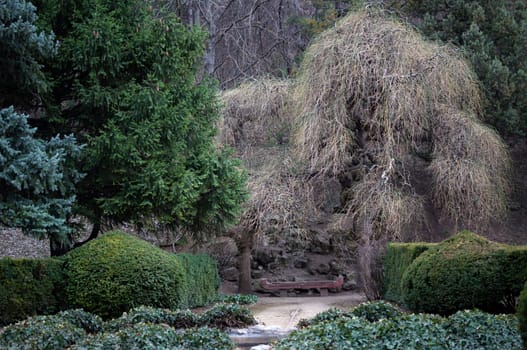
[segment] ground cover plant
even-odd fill
[[[187,310],[170,310],[141,306],[124,313],[118,318],[104,322],[100,317],[82,310],[66,310],[54,315],[32,317],[0,329],[0,348],[11,349],[44,350],[73,349],[79,350],[84,349],[98,350],[119,348],[149,350],[160,349],[178,349],[225,350],[234,348],[234,344],[222,329],[233,327],[245,327],[257,323],[249,310],[239,305],[219,303],[199,315]]]
[[[310,323],[304,328],[294,332],[288,337],[278,342],[275,346],[275,350],[326,349],[342,350],[347,349],[457,349],[471,350],[482,349],[521,349],[521,341],[518,329],[518,323],[515,315],[493,315],[476,310],[470,311],[461,311],[447,318],[430,314],[406,314],[398,311],[393,307],[388,306],[383,301],[378,304],[374,302],[364,306],[359,306],[358,314],[369,315],[365,317],[355,315],[353,310],[346,312],[333,310],[316,316],[317,320]]]

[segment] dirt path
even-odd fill
[[[299,320],[305,318],[311,318],[319,313],[334,307],[345,309],[355,306],[366,300],[363,294],[357,293],[342,292],[337,294],[331,294],[325,297],[314,296],[306,297],[259,297],[258,303],[250,307],[259,324],[270,326],[278,326],[284,329],[289,329],[296,326]]]

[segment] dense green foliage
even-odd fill
[[[463,231],[421,254],[405,271],[402,281],[402,288],[404,304],[413,311],[443,314],[450,314],[460,310],[476,308],[492,312],[512,312],[514,307],[514,298],[519,295],[524,282],[527,281],[527,247],[512,247],[489,241],[468,231]]]
[[[506,0],[485,1],[481,0],[425,0],[421,1],[393,1],[396,7],[414,18],[419,18],[418,27],[426,35],[431,38],[453,43],[463,48],[472,63],[486,97],[486,105],[485,114],[487,121],[503,132],[515,133],[523,135],[527,134],[527,96],[525,92],[527,88],[527,26],[527,5],[524,1]]]
[[[387,300],[402,303],[402,296],[403,292],[401,283],[404,272],[417,257],[434,245],[431,243],[389,243],[387,246],[382,258],[383,268],[383,297]]]
[[[5,327],[0,334],[0,348],[4,349],[31,350],[49,350],[66,349],[71,345],[83,339],[86,335],[85,331],[59,316],[52,315],[50,316],[36,316],[9,326]]]
[[[48,34],[39,31],[35,24],[37,19],[36,8],[29,2],[22,0],[3,0],[0,4],[0,109],[11,105],[27,107],[38,105],[40,100],[40,96],[48,90],[48,83],[42,70],[41,62],[45,59],[52,57],[56,52],[58,46],[54,39],[53,34]]]
[[[361,304],[348,312],[342,310],[337,308],[333,308],[318,314],[313,319],[303,319],[299,321],[298,326],[300,328],[304,328],[329,321],[346,318],[351,319],[355,317],[363,318],[369,322],[375,322],[381,319],[390,319],[398,317],[402,315],[401,311],[389,303],[382,301],[375,301]]]
[[[213,350],[234,349],[234,344],[225,332],[215,329],[206,327],[196,328],[197,322],[191,324],[177,325],[184,318],[188,319],[189,311],[174,311],[144,307],[139,307],[128,313],[124,313],[120,318],[105,323],[97,316],[81,310],[67,310],[51,316],[36,316],[7,327],[0,331],[0,348],[5,349],[49,350],[70,349],[100,350],[107,349],[130,349],[153,350],[176,349],[181,350],[192,349]],[[197,315],[192,314],[194,320],[199,319]],[[181,331],[176,331],[177,328],[187,328]]]
[[[275,350],[326,349],[340,350],[349,349],[443,349],[447,350],[458,349],[470,350],[483,349],[520,349],[520,340],[515,317],[486,314],[479,311],[466,311],[455,314],[448,318],[425,314],[394,314],[388,318],[380,318],[372,323],[368,319],[354,316],[349,313],[340,316],[333,311],[335,318],[315,323],[307,328],[294,332],[288,337],[278,342],[274,348]]]
[[[75,185],[82,177],[80,173],[73,168],[75,160],[79,158],[81,150],[73,136],[62,137],[58,136],[46,141],[35,138],[35,129],[30,127],[26,115],[17,113],[11,107],[0,111],[0,224],[5,226],[21,228],[24,232],[39,238],[49,237],[53,245],[65,245],[69,243],[68,236],[72,231],[67,221],[70,214],[75,197]]]
[[[518,303],[518,315],[520,331],[523,341],[523,350],[527,349],[527,281],[520,295]]]
[[[177,254],[175,257],[183,267],[185,271],[187,284],[186,289],[187,289],[186,298],[182,303],[188,307],[193,307],[205,305],[217,299],[220,285],[220,278],[218,272],[216,261],[212,259],[209,255],[203,254]]]
[[[39,314],[49,314],[54,313],[64,308],[64,286],[63,282],[64,278],[62,271],[61,262],[55,259],[20,259],[4,258],[0,260],[0,326],[1,326]]]
[[[200,324],[221,329],[230,328],[237,328],[244,327],[256,324],[256,321],[254,317],[248,309],[237,304],[226,304],[220,303],[213,306],[202,314],[199,320]]]
[[[243,305],[247,305],[256,304],[259,298],[255,295],[249,294],[219,294],[217,300],[219,302],[234,304]]]
[[[96,232],[100,221],[107,220],[162,225],[197,230],[217,229],[237,219],[240,203],[245,199],[244,176],[235,162],[225,152],[216,150],[213,141],[216,131],[214,125],[219,115],[215,85],[205,79],[196,85],[196,75],[203,53],[205,34],[200,28],[187,28],[172,14],[155,12],[147,1],[139,0],[126,0],[62,1],[40,0],[41,24],[53,30],[61,43],[57,61],[48,70],[55,80],[53,95],[55,105],[61,107],[48,110],[49,115],[42,132],[72,132],[88,144],[83,153],[82,169],[87,175],[79,185],[78,212],[95,223]]]
[[[65,269],[67,277],[67,284],[66,288],[68,305],[81,308],[105,318],[118,316],[135,306],[141,305],[154,306],[164,308],[176,308],[185,306],[186,294],[186,278],[184,268],[174,255],[155,247],[144,241],[119,232],[112,232],[69,252],[65,257]]]
[[[105,326],[107,331],[115,331],[136,324],[140,323],[165,324],[177,329],[180,328],[189,328],[194,327],[200,324],[198,316],[189,310],[179,310],[175,311],[167,309],[163,309],[141,306],[124,313],[118,318],[108,321]]]

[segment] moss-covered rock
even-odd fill
[[[81,308],[105,318],[115,317],[136,306],[144,305],[163,308],[177,308],[186,307],[189,291],[184,267],[174,255],[164,251],[144,241],[121,232],[111,232],[76,249],[67,254],[65,258],[65,269],[67,277],[66,297],[70,307]]]
[[[402,285],[403,298],[405,305],[413,311],[443,314],[450,314],[460,310],[477,308],[491,312],[511,312],[511,306],[505,303],[519,294],[523,283],[527,280],[527,247],[513,247],[493,242],[468,231],[463,231],[458,234],[429,249],[414,260],[403,274]]]

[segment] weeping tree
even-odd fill
[[[78,185],[78,197],[75,213],[88,218],[94,225],[89,239],[96,237],[104,226],[126,221],[145,226],[153,224],[186,233],[199,232],[214,233],[237,219],[240,205],[245,197],[244,176],[237,163],[226,152],[216,148],[213,141],[216,131],[214,127],[219,108],[214,82],[204,79],[199,85],[194,80],[202,58],[206,34],[198,28],[191,28],[182,24],[174,15],[155,11],[149,3],[141,0],[110,0],[80,1],[66,0],[59,3],[45,0],[41,3],[43,23],[53,29],[61,43],[57,62],[48,69],[55,80],[53,94],[55,109],[49,109],[50,117],[41,129],[47,131],[72,132],[86,144],[82,156],[81,170],[87,175]]]
[[[506,148],[495,132],[482,124],[481,94],[471,67],[453,47],[428,42],[408,26],[391,20],[376,11],[352,13],[318,37],[306,53],[292,99],[296,105],[297,125],[295,140],[299,154],[313,171],[335,178],[349,172],[354,174],[351,194],[347,202],[348,214],[352,217],[365,249],[359,257],[367,259],[374,253],[371,248],[386,239],[408,239],[407,233],[411,227],[426,221],[426,207],[432,207],[440,220],[451,222],[457,228],[479,229],[506,213],[507,178],[509,167],[509,159]],[[372,268],[370,274],[361,276],[366,286],[378,269]],[[372,298],[378,297],[378,289],[372,288],[368,296]],[[364,272],[371,266],[372,258],[362,264]],[[415,171],[415,159],[422,165],[420,171]]]

